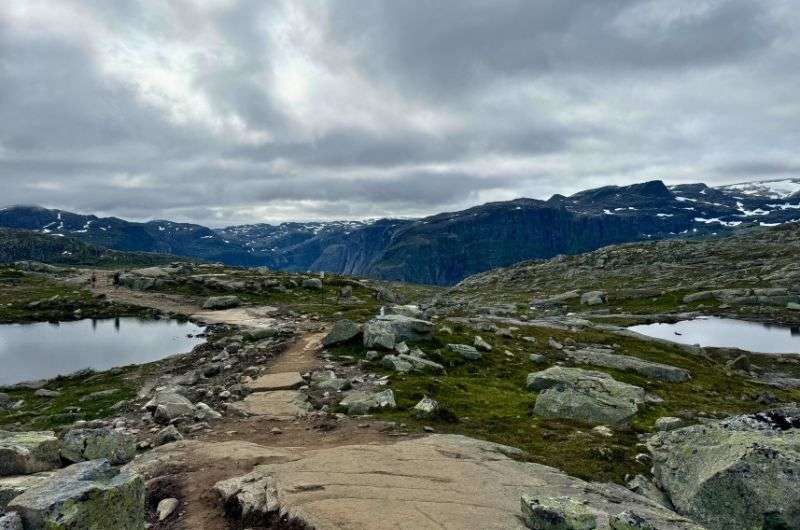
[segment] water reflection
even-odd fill
[[[766,353],[800,353],[800,327],[790,327],[714,317],[702,317],[697,319],[682,321],[672,324],[662,323],[633,326],[628,329],[645,335],[685,344],[698,344],[702,346],[731,347],[750,351]]]
[[[7,384],[20,381],[47,378],[62,374],[68,374],[87,367],[102,370],[124,365],[150,362],[177,353],[188,352],[196,345],[203,342],[203,338],[194,336],[203,332],[203,328],[189,322],[179,322],[172,320],[142,320],[135,318],[115,318],[111,319],[89,319],[73,322],[0,325],[0,384]]]

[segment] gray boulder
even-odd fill
[[[400,314],[388,314],[379,316],[369,321],[364,327],[364,347],[369,348],[394,349],[396,344],[406,341],[428,340],[432,335],[434,325],[430,322],[410,317]]]
[[[711,530],[736,530],[800,528],[800,408],[794,405],[758,414],[738,416],[704,425],[696,425],[657,434],[648,440],[647,445],[653,457],[653,470],[656,481],[669,496],[677,511],[690,516]]]
[[[190,400],[178,393],[176,389],[165,389],[157,392],[154,396],[145,406],[146,409],[153,411],[153,415],[156,420],[162,423],[168,423],[177,418],[183,416],[193,416],[195,408]]]
[[[412,369],[412,364],[398,356],[392,355],[385,355],[381,361],[381,365],[386,368],[394,371],[403,373],[408,372]]]
[[[174,425],[169,425],[162,429],[157,433],[156,438],[156,445],[162,445],[173,442],[179,441],[183,439],[182,435]]]
[[[10,410],[12,408],[13,402],[12,398],[8,394],[0,392],[0,411]]]
[[[0,476],[30,474],[60,468],[60,442],[52,431],[9,432],[0,430]]]
[[[570,497],[535,497],[524,495],[521,499],[521,507],[524,521],[528,528],[536,530],[593,530],[598,528],[598,519],[602,512],[590,507],[585,503]]]
[[[596,305],[601,305],[605,303],[607,298],[607,295],[605,291],[590,291],[582,294],[580,298],[580,303],[583,305],[587,305],[591,306]]]
[[[449,350],[459,355],[463,358],[467,360],[478,360],[482,358],[482,354],[474,347],[469,345],[459,344],[448,344],[447,346]]]
[[[322,281],[317,278],[309,278],[302,281],[302,287],[306,289],[313,289],[317,290],[322,289],[323,285]]]
[[[209,310],[217,310],[233,308],[237,307],[241,304],[241,300],[236,296],[230,295],[232,296],[214,296],[206,299],[202,307]]]
[[[654,424],[654,428],[656,431],[663,432],[674,430],[682,427],[686,425],[686,421],[680,418],[674,417],[661,417],[656,420]]]
[[[350,320],[344,319],[336,322],[331,331],[323,340],[323,346],[327,347],[347,342],[356,338],[362,333],[362,327],[358,324]]]
[[[131,434],[124,433],[108,428],[99,428],[95,429],[71,429],[64,437],[61,455],[65,460],[75,463],[88,460],[107,459],[113,465],[120,465],[131,461],[136,453],[136,437]]]
[[[25,528],[29,530],[46,529],[50,530],[87,529],[141,530],[145,525],[145,487],[143,479],[138,475],[113,468],[107,460],[95,460],[75,464],[54,473],[50,480],[19,495],[8,505],[8,510],[17,512],[21,517]]]
[[[424,419],[429,418],[434,415],[439,408],[439,403],[435,400],[426,396],[415,405],[412,412],[413,412],[414,416],[420,419]]]
[[[366,323],[363,330],[363,344],[365,348],[374,348],[390,350],[394,348],[396,340],[396,336],[392,327],[388,322],[374,320]]]
[[[408,354],[398,354],[399,359],[410,363],[414,370],[423,371],[444,372],[445,370],[444,366],[440,364],[421,357],[416,355]]]
[[[346,394],[345,398],[340,401],[340,405],[347,408],[348,415],[363,415],[374,409],[391,408],[396,408],[396,403],[392,390],[388,389],[383,391],[375,393],[360,391],[351,391]]]
[[[589,347],[577,350],[565,350],[564,354],[576,363],[588,364],[625,371],[630,371],[649,378],[670,382],[683,382],[690,379],[691,375],[687,370],[672,366],[643,360],[635,357],[615,354],[613,350],[604,348]]]
[[[606,425],[618,428],[627,428],[631,420],[645,402],[645,392],[642,388],[617,381],[607,373],[555,366],[545,370],[528,375],[527,388],[539,391],[533,413],[540,417],[569,419],[593,425]]]
[[[473,346],[477,349],[482,350],[488,352],[492,350],[492,346],[487,342],[480,336],[475,336]]]

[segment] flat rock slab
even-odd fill
[[[305,416],[311,410],[311,406],[308,402],[308,396],[303,392],[292,390],[280,390],[267,392],[258,392],[248,395],[244,400],[230,404],[229,407],[235,411],[248,416],[263,416],[277,420],[290,420]]]
[[[305,384],[305,381],[299,373],[295,372],[282,372],[280,373],[266,374],[259,377],[253,381],[246,383],[245,387],[251,390],[258,391],[293,390]]]
[[[295,524],[320,530],[439,530],[443,529],[522,530],[526,528],[522,518],[521,498],[566,496],[589,507],[597,515],[598,528],[608,528],[609,518],[626,510],[635,512],[658,529],[699,529],[693,523],[653,502],[619,486],[588,483],[546,466],[518,461],[508,456],[520,454],[516,449],[456,435],[434,435],[389,445],[354,445],[316,450],[293,449],[295,459],[260,465],[250,474],[218,482],[214,488],[229,508],[242,514],[242,524],[258,526],[285,516],[281,524]]]
[[[11,500],[28,490],[44,483],[52,476],[53,472],[43,472],[31,475],[23,475],[4,477],[0,477],[0,514],[3,511]]]
[[[276,320],[270,316],[276,312],[278,308],[271,306],[257,306],[259,307],[236,308],[212,311],[205,311],[194,314],[192,318],[206,324],[230,324],[257,328],[268,327],[274,327]]]
[[[577,350],[565,350],[564,354],[575,362],[633,372],[648,378],[670,382],[685,382],[691,378],[691,373],[684,369],[668,365],[647,361],[630,356],[615,354],[613,350],[598,348],[585,348]]]

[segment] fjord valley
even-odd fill
[[[486,204],[458,212],[438,214],[420,219],[242,225],[216,229],[191,224],[162,221],[139,223],[32,207],[8,207],[0,212],[0,226],[79,240],[93,245],[118,251],[166,253],[240,266],[262,266],[294,272],[321,271],[378,279],[437,285],[452,285],[470,275],[530,259],[546,259],[562,254],[577,254],[615,243],[692,236],[698,237],[723,234],[752,226],[773,226],[800,220],[800,178],[711,187],[699,183],[666,187],[660,180],[627,186],[611,186],[580,192],[569,197],[555,195],[546,201],[523,199]]]

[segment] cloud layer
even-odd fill
[[[28,203],[142,219],[168,218],[220,225],[239,222],[420,215],[522,196],[542,198],[600,185],[661,178],[670,183],[701,181],[713,183],[798,174],[800,133],[800,20],[794,0],[535,0],[411,0],[172,0],[164,2],[124,0],[28,0],[0,4],[0,203]]]

